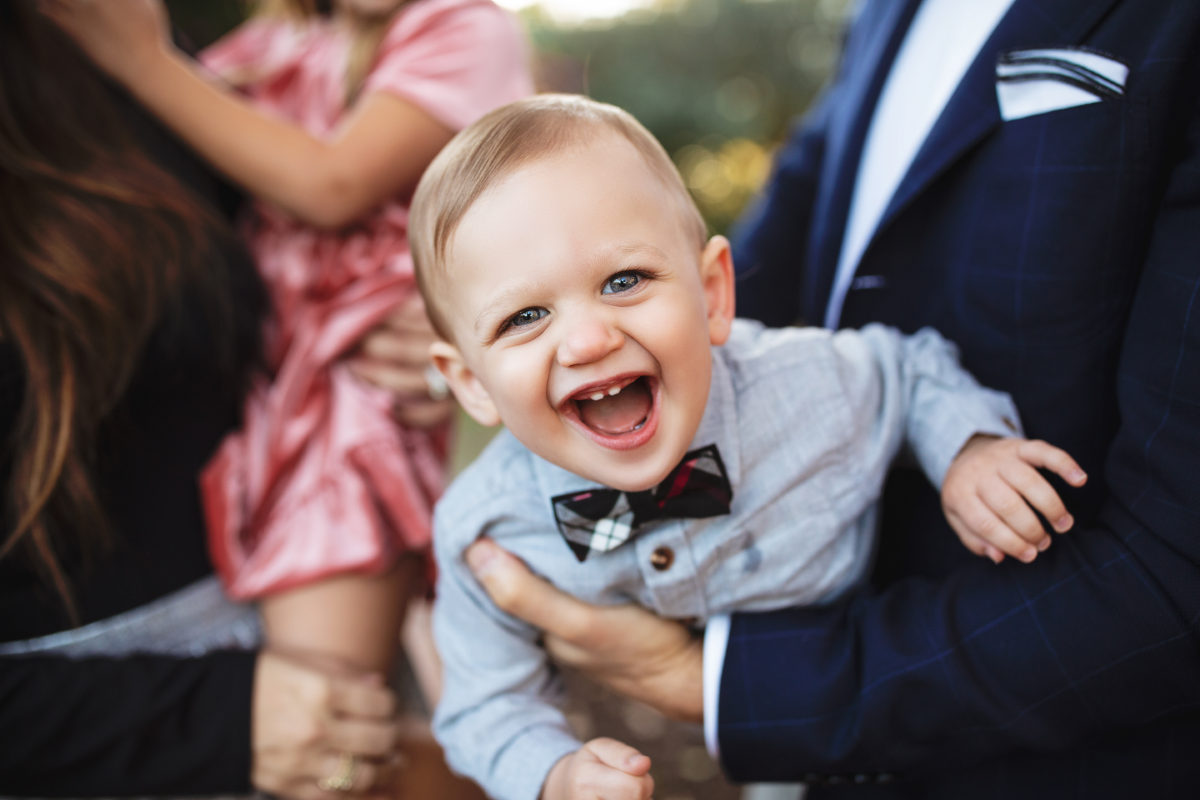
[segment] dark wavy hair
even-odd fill
[[[210,342],[214,357],[233,368],[232,298],[228,272],[212,267],[229,227],[177,179],[146,156],[134,135],[127,107],[65,36],[37,12],[33,0],[6,0],[0,4],[0,344],[10,345],[20,362],[23,393],[7,446],[11,469],[5,495],[1,558],[22,550],[61,597],[71,617],[77,620],[71,587],[58,556],[55,536],[71,536],[82,549],[106,543],[113,536],[97,493],[93,472],[98,428],[124,394],[152,333],[186,299],[212,318],[217,341]]]

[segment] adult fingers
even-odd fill
[[[357,350],[359,356],[368,359],[379,360],[408,365],[429,364],[429,346],[434,337],[419,331],[397,331],[391,328],[377,327],[363,337]]]
[[[351,677],[336,677],[330,679],[328,704],[331,712],[341,717],[371,720],[394,720],[397,712],[397,702],[394,692],[385,685],[377,674]]]
[[[546,581],[532,574],[521,561],[488,539],[482,537],[467,549],[466,561],[473,574],[499,608],[526,621],[535,627],[568,641],[579,642],[587,628],[592,607],[574,597],[562,592]]]
[[[383,360],[373,360],[362,358],[354,358],[347,362],[351,372],[360,379],[391,392],[399,399],[407,400],[428,399],[430,388],[424,370],[429,366],[427,361],[418,366]]]
[[[395,308],[384,321],[382,325],[397,331],[419,331],[434,335],[432,324],[428,316],[425,304],[419,294],[415,293],[410,295]]]
[[[455,401],[451,398],[440,400],[418,398],[396,403],[393,410],[393,414],[396,419],[407,427],[415,429],[427,429],[439,426],[450,421],[456,407]]]
[[[343,718],[331,720],[328,724],[325,740],[328,747],[334,751],[351,753],[372,758],[385,758],[395,754],[399,738],[398,723],[394,720],[375,720]]]
[[[387,800],[393,798],[398,766],[398,759],[378,760],[366,759],[348,753],[328,751],[313,757],[306,762],[307,769],[303,775],[291,774],[271,775],[256,783],[258,787],[278,796],[296,800],[346,800],[350,798],[357,800]]]
[[[311,783],[317,789],[323,792],[334,792],[341,795],[361,796],[381,792],[394,786],[402,761],[395,751],[382,758],[366,758],[348,751],[331,752],[315,762],[317,771]]]

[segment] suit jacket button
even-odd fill
[[[672,566],[674,559],[674,553],[672,549],[666,546],[662,546],[655,549],[650,556],[650,564],[656,570],[661,571],[665,571]]]

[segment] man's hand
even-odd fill
[[[498,607],[546,632],[546,648],[555,662],[575,668],[614,691],[645,703],[674,718],[699,723],[703,717],[702,641],[682,624],[661,618],[635,605],[599,607],[581,601],[562,592],[531,573],[522,562],[488,539],[480,539],[467,550],[466,560],[473,573]]]
[[[966,547],[977,555],[984,555],[998,564],[1006,554],[1026,563],[1030,562],[1052,542],[1034,511],[1042,515],[1059,534],[1069,530],[1074,522],[1058,494],[1037,468],[1044,468],[1056,473],[1071,486],[1080,487],[1088,477],[1071,456],[1061,449],[1041,441],[976,435],[967,441],[948,469],[942,487],[942,505],[948,521]]]

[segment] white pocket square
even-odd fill
[[[1126,65],[1110,57],[1083,48],[1046,48],[1011,51],[1001,54],[996,65],[996,90],[1002,119],[1009,121],[1047,112],[1079,106],[1119,97],[1123,94],[1129,70]]]

